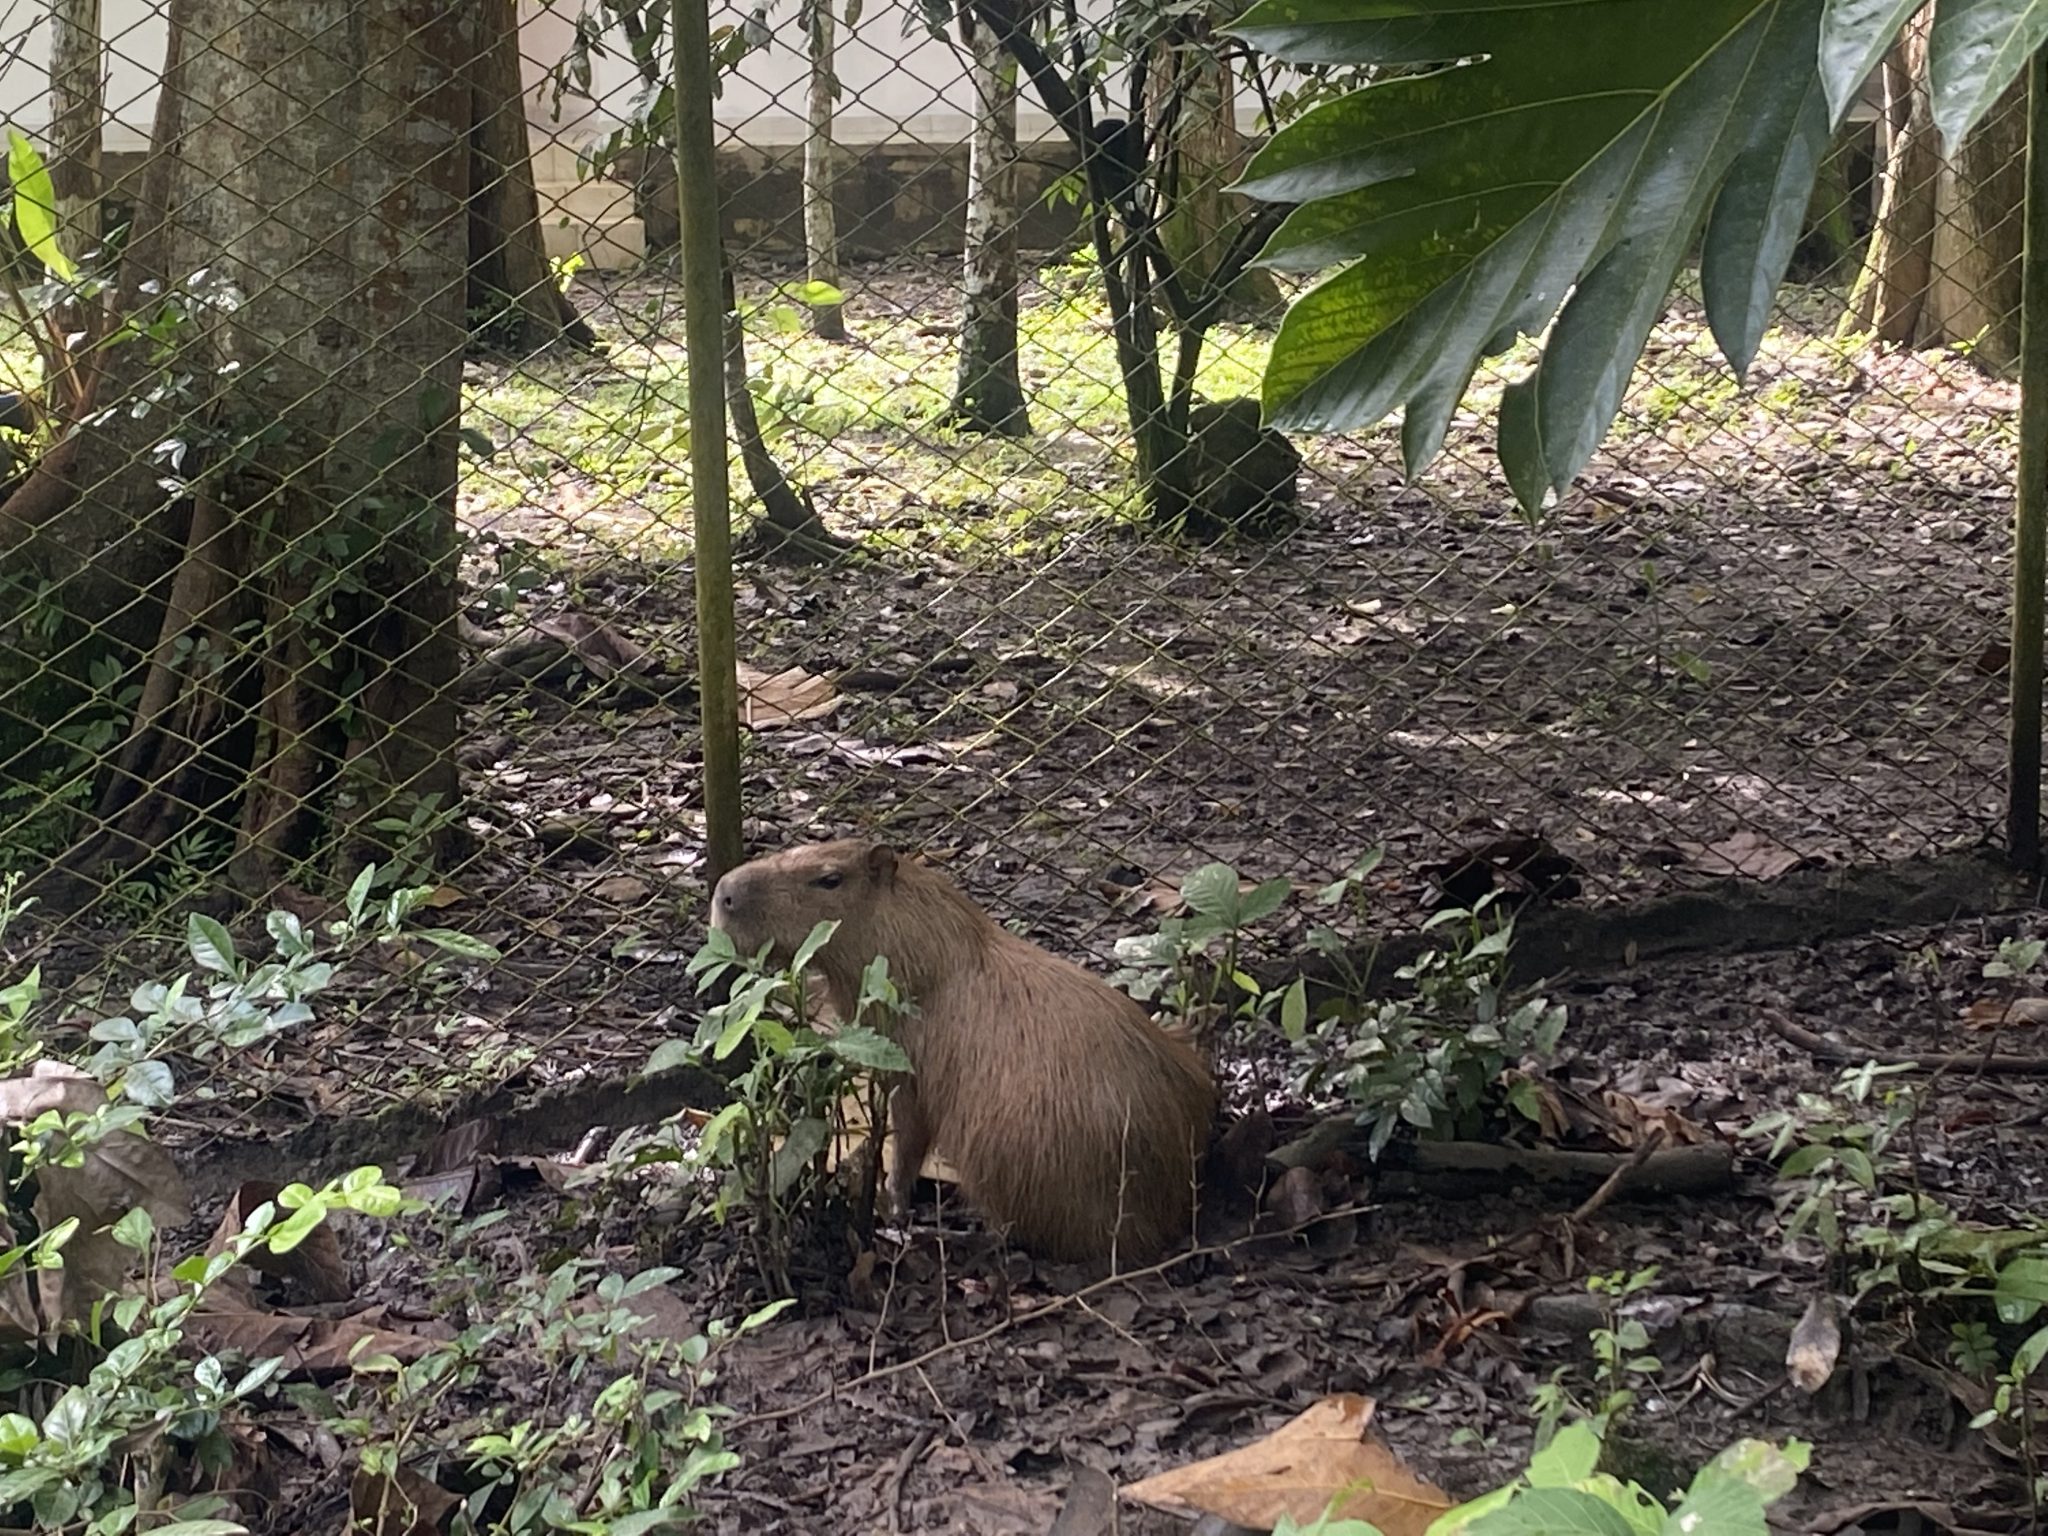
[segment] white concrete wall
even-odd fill
[[[973,100],[957,49],[929,35],[909,0],[868,0],[851,35],[841,28],[839,135],[849,145],[901,139],[922,142],[965,142]],[[714,114],[727,138],[762,147],[801,141],[804,110],[805,70],[794,0],[777,0],[769,15],[773,43],[744,60],[737,77],[727,82]],[[552,118],[542,85],[550,69],[569,50],[579,0],[521,0],[528,83],[540,93],[528,101],[538,136],[580,140],[621,115],[639,82],[623,49],[598,63],[592,88],[598,105],[566,101],[561,123]],[[102,0],[109,52],[109,148],[141,148],[148,140],[166,37],[162,0]],[[0,120],[34,131],[47,122],[47,36],[42,0],[0,0]],[[741,22],[747,7],[720,2],[713,13],[713,26]],[[1026,111],[1027,133],[1047,127],[1043,114]]]
[[[520,0],[523,53],[544,223],[557,255],[580,249],[604,267],[630,264],[641,252],[640,234],[625,187],[579,178],[575,155],[621,120],[641,83],[622,44],[595,63],[590,101],[566,98],[557,117],[550,104],[549,74],[569,50],[582,0]],[[857,27],[841,30],[836,140],[847,145],[887,143],[963,144],[968,137],[974,100],[959,50],[926,30],[914,0],[866,0]],[[723,89],[714,114],[725,142],[764,148],[800,144],[805,120],[806,68],[795,0],[774,0],[768,15],[772,43],[747,57]],[[162,0],[102,0],[109,59],[107,148],[117,151],[147,148],[167,36]],[[45,0],[0,0],[0,121],[34,134],[48,125]],[[1052,135],[1050,119],[1029,107],[1028,90],[1019,128],[1026,140]],[[714,0],[713,26],[741,23],[748,6]],[[1111,0],[1083,0],[1082,13],[1106,13]],[[1249,127],[1253,105],[1239,103]]]

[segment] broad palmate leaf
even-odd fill
[[[1708,322],[1738,374],[1752,362],[1799,230],[1832,122],[1830,85],[1842,109],[1899,25],[1895,0],[1259,0],[1231,30],[1279,59],[1299,64],[1456,65],[1383,81],[1311,111],[1279,132],[1253,159],[1238,189],[1264,200],[1299,203],[1261,253],[1264,265],[1328,274],[1298,297],[1280,328],[1263,386],[1268,419],[1295,431],[1352,431],[1404,406],[1403,450],[1411,475],[1433,458],[1479,362],[1557,319],[1537,368],[1505,393],[1499,431],[1502,460],[1519,501],[1532,511],[1583,467],[1603,438],[1679,266],[1698,241]],[[1947,0],[1932,52],[1948,47],[1950,79],[1936,106],[1967,127],[2024,62],[2029,17],[2048,0]],[[1822,70],[1822,20],[1827,20],[1829,69]],[[1981,78],[1961,79],[1965,53]]]

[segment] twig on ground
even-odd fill
[[[1113,1287],[1161,1274],[1191,1259],[1224,1255],[1244,1246],[1267,1243],[1302,1233],[1322,1223],[1364,1214],[1378,1208],[1376,1201],[1324,1212],[1293,1227],[1248,1235],[1180,1252],[1149,1266],[1112,1275],[1024,1312],[1017,1313],[974,1334],[946,1342],[908,1359],[869,1370],[845,1382],[833,1384],[794,1404],[734,1419],[728,1429],[735,1431],[792,1417],[824,1404],[839,1395],[924,1366],[951,1353],[986,1342],[1021,1325],[1047,1317]]]
[[[1951,1070],[1983,1074],[2048,1077],[2048,1057],[2003,1055],[1990,1053],[1903,1053],[1848,1046],[1822,1036],[1774,1009],[1760,1009],[1760,1017],[1774,1033],[1820,1060],[1852,1066],[1870,1062],[1886,1066],[1910,1066],[1931,1072]]]
[[[919,1431],[895,1462],[885,1488],[884,1506],[889,1513],[891,1527],[899,1531],[904,1528],[901,1505],[904,1486],[910,1472],[936,1439],[937,1430],[928,1427]]]

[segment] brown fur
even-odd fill
[[[805,846],[757,859],[726,875],[714,892],[712,921],[746,951],[771,941],[784,962],[817,922],[835,918],[841,925],[816,962],[836,1013],[850,1018],[864,968],[878,953],[888,957],[891,976],[916,1009],[897,1032],[915,1071],[891,1099],[896,1148],[890,1194],[906,1198],[929,1146],[958,1171],[967,1195],[1018,1244],[1047,1258],[1148,1260],[1188,1235],[1195,1176],[1216,1104],[1211,1076],[1193,1048],[1154,1023],[1135,1002],[1091,973],[1001,928],[944,876],[879,844],[850,840]]]

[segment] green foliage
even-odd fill
[[[1595,1385],[1600,1397],[1590,1406],[1577,1400],[1569,1386],[1570,1367],[1561,1367],[1533,1396],[1537,1419],[1535,1443],[1540,1448],[1552,1445],[1562,1423],[1587,1424],[1603,1442],[1618,1421],[1631,1412],[1638,1398],[1633,1382],[1659,1374],[1663,1367],[1659,1358],[1645,1353],[1652,1340],[1640,1319],[1622,1316],[1622,1307],[1629,1297],[1654,1287],[1661,1271],[1655,1266],[1633,1272],[1621,1271],[1589,1277],[1586,1288],[1597,1297],[1611,1298],[1604,1324],[1588,1333],[1596,1362]]]
[[[1921,1105],[1917,1091],[1896,1082],[1912,1065],[1866,1065],[1843,1071],[1831,1095],[1801,1095],[1794,1110],[1767,1113],[1745,1130],[1746,1137],[1765,1142],[1785,1187],[1778,1200],[1788,1241],[1813,1233],[1840,1271],[1855,1303],[1884,1298],[1902,1299],[1916,1312],[1947,1318],[1948,1355],[1957,1368],[1989,1387],[1992,1403],[1971,1422],[1980,1430],[2007,1423],[2032,1471],[2035,1504],[2048,1500],[2035,1455],[2029,1382],[2048,1353],[2048,1223],[2035,1218],[2007,1228],[1965,1221],[1952,1208],[1922,1191],[1910,1162],[1898,1151]],[[2025,975],[2041,958],[2035,941],[2008,940],[1985,969],[1986,975]]]
[[[546,1532],[579,1531],[621,1536],[673,1528],[700,1518],[691,1501],[705,1484],[739,1463],[720,1433],[729,1410],[709,1399],[719,1353],[735,1339],[773,1319],[790,1304],[776,1301],[739,1322],[713,1321],[703,1332],[675,1338],[646,1331],[660,1316],[635,1303],[678,1272],[656,1268],[627,1276],[601,1272],[592,1261],[572,1257],[548,1272],[520,1274],[501,1292],[473,1295],[469,1313],[478,1320],[416,1362],[374,1357],[361,1360],[343,1401],[310,1392],[304,1398],[341,1438],[363,1444],[363,1469],[387,1479],[419,1457],[421,1424],[453,1418],[460,1450],[423,1448],[442,1461],[459,1460],[466,1493],[449,1528],[473,1536],[538,1536]],[[574,1388],[546,1393],[538,1405],[485,1391],[505,1356],[516,1349],[539,1378]],[[459,1247],[485,1235],[503,1212],[472,1222],[456,1235]],[[452,1266],[441,1280],[451,1293],[475,1290],[462,1270]],[[460,1406],[482,1396],[486,1405],[472,1418]]]
[[[59,282],[71,283],[79,276],[76,266],[60,247],[58,239],[57,206],[52,177],[40,153],[26,136],[11,127],[8,131],[7,175],[12,195],[13,221],[23,245]]]
[[[1883,1218],[1886,1208],[1877,1198],[1885,1184],[1909,1172],[1892,1151],[1893,1142],[1911,1121],[1919,1103],[1914,1091],[1898,1081],[1912,1066],[1867,1064],[1842,1071],[1831,1095],[1799,1094],[1795,1109],[1767,1112],[1743,1130],[1746,1137],[1767,1143],[1767,1155],[1779,1164],[1779,1178],[1789,1186],[1780,1199],[1787,1240],[1795,1241],[1811,1230],[1830,1254],[1842,1255],[1849,1221],[1860,1212]]]
[[[1490,918],[1495,898],[1490,894],[1471,909],[1448,909],[1431,916],[1424,932],[1444,932],[1449,942],[1430,945],[1395,975],[1413,989],[1403,995],[1324,1010],[1314,1022],[1289,1033],[1298,1059],[1296,1086],[1302,1093],[1334,1093],[1356,1108],[1360,1124],[1370,1127],[1370,1149],[1376,1157],[1403,1123],[1428,1136],[1450,1139],[1475,1135],[1489,1116],[1507,1109],[1533,1121],[1538,1118],[1533,1086],[1524,1081],[1502,1095],[1502,1073],[1525,1060],[1541,1064],[1554,1055],[1567,1022],[1567,1009],[1543,996],[1518,996],[1506,986],[1506,966],[1513,939],[1513,917]]]
[[[1810,1461],[1810,1448],[1796,1439],[1781,1447],[1748,1438],[1730,1445],[1699,1471],[1677,1502],[1669,1507],[1639,1485],[1600,1472],[1602,1431],[1590,1421],[1571,1425],[1532,1456],[1526,1470],[1508,1484],[1444,1512],[1427,1529],[1426,1536],[1722,1536],[1769,1536],[1765,1509],[1792,1489]],[[1378,1526],[1362,1519],[1340,1519],[1328,1514],[1304,1525],[1284,1515],[1274,1526],[1274,1536],[1383,1536]]]
[[[1247,891],[1234,868],[1219,862],[1199,867],[1183,880],[1178,893],[1190,916],[1165,918],[1153,933],[1118,940],[1115,953],[1124,964],[1111,979],[1141,1002],[1163,1000],[1172,1014],[1184,1021],[1210,1023],[1225,1015],[1246,1031],[1284,1011],[1291,1017],[1305,1015],[1305,988],[1302,982],[1269,993],[1242,969],[1240,958],[1246,930],[1276,915],[1294,891],[1285,878],[1270,880]]]
[[[828,1163],[829,1152],[847,1133],[847,1101],[863,1103],[877,1148],[885,1124],[887,1083],[892,1075],[910,1072],[910,1061],[886,1031],[909,1009],[890,976],[886,957],[877,956],[865,970],[854,1017],[825,1032],[809,1018],[804,973],[838,926],[825,921],[817,925],[785,966],[771,965],[766,954],[742,955],[723,931],[715,929],[687,966],[702,991],[729,981],[728,1000],[704,1011],[694,1038],[666,1041],[650,1058],[646,1071],[725,1062],[747,1046],[752,1060],[732,1083],[733,1098],[700,1131],[694,1161],[722,1175],[710,1209],[720,1220],[742,1205],[756,1217],[750,1234],[763,1272],[788,1288],[787,1261],[794,1232],[819,1220],[835,1190]],[[862,1214],[871,1209],[874,1185],[871,1159]]]
[[[1450,909],[1432,916],[1424,931],[1445,931],[1449,941],[1427,947],[1395,976],[1413,989],[1408,995],[1376,1001],[1338,996],[1311,1014],[1305,978],[1264,988],[1241,961],[1249,930],[1275,916],[1294,892],[1290,882],[1277,878],[1249,889],[1227,864],[1211,863],[1187,875],[1178,892],[1190,915],[1165,917],[1154,932],[1120,939],[1115,951],[1122,964],[1111,980],[1142,1002],[1161,1002],[1173,1017],[1201,1027],[1225,1027],[1246,1038],[1273,1025],[1294,1050],[1296,1090],[1309,1094],[1335,1094],[1355,1106],[1376,1157],[1402,1123],[1444,1138],[1472,1134],[1487,1115],[1506,1108],[1537,1119],[1533,1086],[1523,1082],[1502,1096],[1502,1075],[1512,1064],[1554,1056],[1568,1015],[1546,998],[1512,996],[1504,985],[1513,919],[1491,920],[1491,895],[1472,910]],[[1324,910],[1344,908],[1361,919],[1367,882],[1384,852],[1374,848],[1315,896]],[[1358,994],[1367,980],[1351,963],[1347,943],[1333,926],[1317,923],[1308,932],[1310,947],[1341,961]]]
[[[182,1466],[224,1465],[231,1456],[228,1431],[272,1393],[283,1358],[236,1365],[196,1344],[189,1321],[237,1266],[260,1251],[288,1254],[337,1210],[382,1219],[415,1208],[371,1166],[318,1187],[292,1183],[252,1211],[216,1254],[197,1253],[168,1269],[169,1284],[121,1282],[104,1295],[97,1286],[129,1269],[128,1254],[153,1256],[161,1246],[160,1219],[182,1211],[184,1195],[168,1159],[145,1135],[152,1117],[178,1103],[173,1063],[237,1052],[313,1020],[312,1000],[332,983],[341,947],[392,937],[426,891],[400,891],[373,903],[368,869],[353,888],[346,916],[317,934],[288,912],[269,915],[273,954],[260,962],[244,956],[222,923],[194,914],[184,931],[191,968],[168,983],[148,981],[132,990],[130,1014],[100,1019],[90,1030],[92,1048],[76,1065],[52,1059],[39,1023],[43,989],[38,967],[0,990],[0,1081],[13,1121],[4,1219],[14,1245],[0,1253],[0,1287],[16,1297],[36,1271],[62,1271],[61,1309],[38,1334],[11,1337],[0,1385],[0,1516],[12,1528],[111,1535],[131,1529],[236,1532],[220,1497],[172,1495],[166,1473]],[[26,910],[13,875],[0,879],[0,936]]]
[[[1232,30],[1286,63],[1327,67],[1449,67],[1374,83],[1311,109],[1280,130],[1255,156],[1238,189],[1274,203],[1299,203],[1260,256],[1276,269],[1330,273],[1294,302],[1276,340],[1263,395],[1274,423],[1303,430],[1355,431],[1403,407],[1403,449],[1411,474],[1434,458],[1479,362],[1555,321],[1537,368],[1503,395],[1498,440],[1503,467],[1522,507],[1532,515],[1586,464],[1611,425],[1630,371],[1697,237],[1708,324],[1738,375],[1748,370],[1796,242],[1831,129],[1914,5],[1907,0],[1702,0],[1685,5],[1547,0],[1504,6],[1473,0],[1418,0],[1361,11],[1346,0],[1259,0]],[[1937,9],[1931,65],[1937,119],[1954,143],[2010,82],[2048,28],[2048,0],[1974,0]]]

